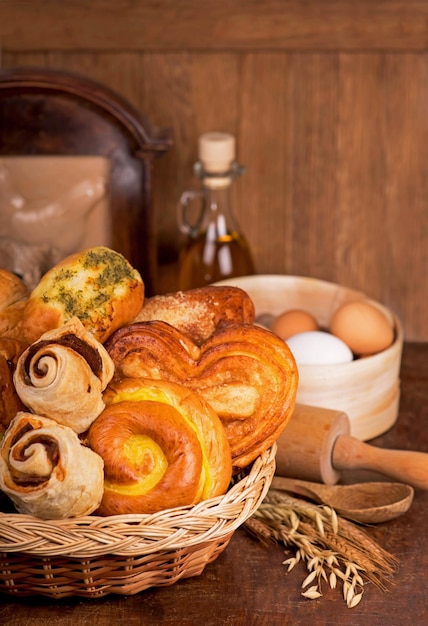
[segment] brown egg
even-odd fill
[[[354,354],[361,355],[371,355],[387,348],[391,345],[394,339],[394,330],[393,325],[381,309],[375,305],[365,300],[359,300],[344,304],[335,312],[330,322],[330,332],[339,338],[347,344]]]
[[[319,325],[313,315],[306,311],[298,309],[293,309],[284,312],[276,317],[271,324],[271,330],[281,338],[285,340],[294,335],[302,332],[315,331],[319,329]]]

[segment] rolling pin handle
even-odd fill
[[[336,441],[333,451],[333,466],[339,470],[356,469],[373,470],[400,482],[406,483],[414,488],[428,490],[428,454],[423,452],[385,449],[370,445],[350,436],[339,436]]]

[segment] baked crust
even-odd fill
[[[29,291],[27,287],[19,277],[5,269],[0,269],[0,337],[9,337],[23,341],[24,340],[23,329],[23,319],[24,309],[29,295]]]
[[[104,495],[98,513],[105,515],[136,513],[151,513],[178,506],[193,505],[208,498],[223,494],[229,486],[232,470],[230,449],[224,430],[218,417],[211,407],[197,394],[182,386],[163,381],[152,381],[134,378],[114,382],[110,384],[104,395],[106,408],[89,429],[88,444],[104,459],[105,475]]]
[[[23,313],[23,332],[28,342],[33,343],[46,331],[60,327],[73,317],[78,317],[87,330],[93,334],[96,339],[102,343],[117,329],[131,322],[140,310],[144,301],[144,284],[140,275],[121,254],[106,247],[100,246],[76,253],[64,259],[45,274],[30,295]]]
[[[18,359],[26,347],[26,345],[15,339],[8,337],[0,337],[0,435],[5,431],[18,411],[25,410],[25,407],[16,392],[13,381],[13,374]]]
[[[163,380],[184,385],[201,395],[214,409],[222,421],[230,446],[235,473],[245,467],[276,441],[290,419],[294,407],[298,381],[298,372],[294,358],[286,343],[269,331],[255,325],[230,325],[219,329],[200,347],[177,329],[162,321],[137,323],[119,330],[104,344],[114,362],[116,375],[124,377],[141,377]]]
[[[142,309],[133,322],[158,320],[167,322],[187,335],[199,346],[210,337],[217,328],[229,324],[253,324],[255,317],[255,310],[253,302],[247,293],[238,287],[228,286],[208,286],[185,291],[180,291],[164,295],[159,295],[146,299]]]
[[[0,267],[0,311],[3,312],[8,307],[26,298],[29,294],[29,290],[20,278],[11,272]]]

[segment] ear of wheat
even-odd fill
[[[302,595],[308,599],[321,598],[323,582],[331,588],[335,588],[341,584],[344,600],[349,608],[355,607],[362,599],[365,582],[371,582],[384,591],[397,568],[397,559],[381,547],[365,532],[353,523],[339,516],[332,507],[316,505],[299,498],[295,498],[282,491],[271,489],[261,505],[245,525],[248,532],[264,544],[273,541],[283,544],[295,554],[283,562],[290,572],[299,561],[305,562],[308,574],[302,583]]]

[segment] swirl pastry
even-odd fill
[[[83,326],[76,317],[60,328],[45,333],[39,340],[28,347],[19,358],[13,378],[16,391],[23,403],[33,412],[39,415],[50,418],[61,424],[71,427],[78,434],[84,432],[105,407],[102,395],[104,390],[114,374],[114,364],[103,346]]]
[[[136,323],[128,327],[120,329],[109,339],[105,346],[114,362],[117,374],[126,377],[141,377],[164,380],[184,385],[201,395],[214,409],[221,419],[229,441],[235,471],[246,466],[274,442],[285,427],[293,412],[298,382],[298,372],[294,358],[286,343],[269,331],[254,325],[232,325],[220,328],[205,342],[199,347],[177,329],[162,321]]]
[[[253,302],[247,293],[238,287],[228,286],[208,286],[190,290],[167,294],[154,296],[146,300],[142,309],[133,322],[159,320],[167,322],[191,338],[199,346],[209,338],[218,327],[231,323],[236,324],[253,323],[255,318],[255,310]]]
[[[90,449],[82,445],[77,434],[68,427],[59,425],[52,420],[25,412],[19,412],[12,421],[4,436],[0,449],[0,487],[11,499],[19,512],[45,519],[60,519],[88,515],[97,508],[102,497],[104,476],[102,459]]]
[[[88,331],[92,333],[97,340],[103,343],[114,330],[132,321],[143,306],[144,298],[144,284],[140,275],[121,254],[108,248],[101,246],[76,253],[64,259],[45,274],[30,295],[23,313],[23,332],[29,344],[38,340],[43,333],[61,326],[73,317],[77,317]]]
[[[194,504],[211,497],[223,494],[228,488],[232,471],[230,448],[223,428],[218,417],[211,407],[199,396],[183,386],[163,381],[147,381],[140,379],[126,379],[110,384],[105,394],[107,407],[91,426],[88,435],[88,444],[104,459],[105,471],[104,495],[98,513],[105,515],[137,513],[152,513],[168,508]]]

